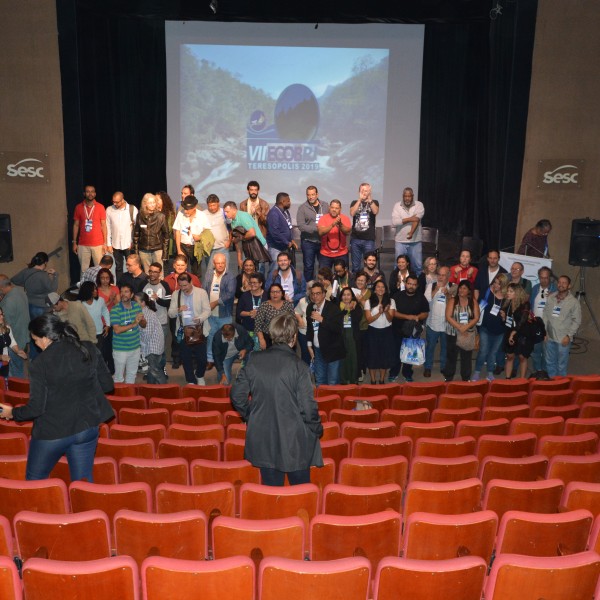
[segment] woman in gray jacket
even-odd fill
[[[285,313],[274,318],[270,323],[269,332],[274,345],[262,352],[253,353],[232,387],[230,395],[232,403],[248,426],[246,435],[245,458],[260,470],[263,485],[283,486],[286,474],[291,485],[310,483],[310,466],[323,466],[320,440],[323,430],[314,395],[309,368],[296,354],[295,350],[298,328],[297,319],[292,315]]]

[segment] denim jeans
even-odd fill
[[[305,240],[301,240],[301,249],[303,257],[303,261],[304,277],[307,282],[315,279],[315,262],[319,255],[321,246],[319,242],[313,242]],[[321,266],[320,261],[319,264]]]
[[[263,485],[274,486],[283,486],[285,482],[285,476],[287,473],[289,484],[292,485],[297,485],[305,483],[310,483],[310,468],[289,472],[285,472],[270,468],[260,467],[261,479]]]
[[[298,332],[298,344],[300,348],[301,354],[301,359],[309,366],[311,361],[310,355],[308,352],[307,338],[306,334],[301,334],[303,333]]]
[[[166,363],[164,352],[162,355],[150,354],[145,357],[148,362],[147,383],[150,384],[162,384],[167,383],[167,377],[164,372],[164,367]]]
[[[186,382],[196,384],[198,378],[204,377],[207,361],[207,344],[203,343],[191,346],[182,341],[179,345],[180,353],[180,359],[184,370]],[[194,370],[194,359],[196,362],[196,367]]]
[[[543,370],[547,371],[547,368],[544,353],[544,342],[539,343],[535,344],[531,355],[533,366],[534,371],[538,371]]]
[[[395,242],[395,257],[402,254],[406,254],[409,258],[410,262],[410,271],[418,275],[422,270],[422,243],[420,242],[409,243],[405,242]]]
[[[48,478],[52,470],[62,456],[66,454],[71,481],[86,480],[93,483],[93,466],[98,437],[98,427],[96,426],[64,438],[48,440],[31,439],[27,461],[26,474],[26,480],[39,480]]]
[[[324,360],[320,349],[313,346],[315,358],[314,360],[316,385],[337,385],[340,381],[339,373],[340,373],[341,360],[334,361],[329,363]]]
[[[428,326],[426,326],[426,348],[424,369],[431,370],[433,366],[433,362],[436,345],[439,339],[440,345],[440,371],[445,370],[446,360],[446,344],[445,331],[439,332],[433,330]]]
[[[232,323],[232,317],[220,317],[210,316],[208,320],[210,327],[210,331],[207,337],[207,359],[209,362],[213,362],[213,358],[212,345],[215,334],[221,329],[223,325]]]
[[[129,351],[117,351],[113,350],[113,356],[115,367],[114,381],[116,382],[135,383],[140,357],[140,348],[138,347],[137,349]]]
[[[9,367],[9,376],[11,377],[24,378],[24,360],[19,356],[10,348],[8,348],[8,353],[10,358]],[[30,344],[34,343],[31,339]]]
[[[239,353],[223,360],[223,370],[217,370],[217,383],[220,383],[221,379],[224,373],[228,386],[231,382],[232,374],[232,367],[235,360],[239,359]]]
[[[364,255],[367,252],[375,250],[375,240],[364,240],[352,238],[350,242],[351,262],[351,272],[354,274],[362,268]]]
[[[548,340],[544,344],[544,352],[548,375],[552,378],[556,376],[566,376],[569,358],[569,355],[572,343],[570,343],[566,346],[564,346],[559,342]]]
[[[475,365],[475,372],[479,373],[486,362],[487,364],[487,375],[492,377],[494,370],[497,359],[497,354],[502,344],[503,338],[503,333],[497,334],[496,335],[489,333],[487,329],[483,326],[479,328],[480,346]]]

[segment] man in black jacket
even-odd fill
[[[314,362],[316,385],[339,385],[340,378],[339,374],[341,363],[346,354],[343,330],[343,314],[335,302],[325,300],[325,289],[321,283],[316,283],[311,286],[310,301],[306,310],[308,352]]]
[[[253,349],[254,342],[242,325],[234,324],[224,324],[215,334],[212,339],[212,353],[215,366],[217,370],[217,382],[224,385],[229,385],[231,381],[232,366],[234,361],[239,358],[242,362]]]

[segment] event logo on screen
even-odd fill
[[[258,107],[249,117],[247,129],[247,170],[313,170],[319,170],[317,133],[319,127],[320,115],[319,104],[315,95],[307,85],[294,83],[283,90],[277,99],[271,119]]]

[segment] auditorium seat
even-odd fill
[[[32,558],[23,566],[23,585],[24,595],[27,600],[67,600],[83,598],[93,598],[97,600],[138,600],[139,574],[135,561],[130,556],[114,556],[91,561],[57,561],[38,558]]]
[[[412,423],[408,422],[403,424],[400,429],[400,435],[410,437],[413,441],[413,447],[415,446],[418,439],[424,437],[431,438],[448,439],[454,437],[455,425],[450,421],[442,421],[435,423]]]
[[[579,418],[596,418],[600,417],[600,390],[598,396],[598,401],[587,401],[583,402],[580,406],[580,411]]]
[[[107,456],[95,456],[92,473],[93,481],[97,483],[111,484],[119,482],[118,475],[118,464],[116,460]],[[70,473],[67,460],[64,455],[58,462],[50,474],[50,477],[56,477],[63,480],[67,486],[71,483]]]
[[[371,403],[373,409],[374,409],[380,412],[390,407],[390,398],[384,394],[379,394],[366,397],[350,395],[345,396],[342,401],[342,409],[355,410],[356,406],[362,402],[367,401]]]
[[[327,396],[333,394],[338,395],[343,402],[343,398],[349,395],[355,396],[359,396],[359,386],[354,384],[339,384],[337,385],[320,385],[315,390],[315,397]]]
[[[149,459],[124,457],[119,462],[119,479],[120,483],[140,482],[145,482],[151,487],[153,497],[156,487],[161,483],[171,483],[185,485],[189,484],[189,465],[188,461],[181,457],[173,458],[153,458]]]
[[[206,411],[184,410],[176,409],[171,414],[171,424],[180,424],[196,426],[211,425],[224,425],[223,413],[216,411]]]
[[[396,426],[392,421],[381,421],[374,423],[346,422],[342,423],[341,432],[342,437],[348,440],[351,444],[355,439],[364,437],[371,438],[385,438],[394,437],[398,434]]]
[[[530,409],[528,404],[521,404],[523,405],[507,406],[505,407],[501,406],[488,406],[483,409],[482,420],[492,420],[501,418],[506,419],[510,422],[517,417],[528,417],[530,414]]]
[[[329,419],[330,412],[334,409],[341,409],[341,397],[337,394],[331,394],[319,397],[315,397],[318,407],[318,409],[326,412]]]
[[[460,409],[450,408],[436,408],[431,415],[431,422],[434,423],[444,421],[451,421],[455,426],[461,421],[468,420],[480,422],[481,412],[480,408],[473,407],[469,408],[464,408]]]
[[[218,411],[223,414],[226,412],[234,410],[229,397],[219,398],[201,395],[197,399],[197,411]]]
[[[234,423],[227,426],[226,431],[226,438],[231,438],[244,439],[246,438],[247,426],[245,423],[237,424]]]
[[[556,407],[568,405],[574,403],[574,393],[571,389],[553,390],[542,390],[538,389],[530,392],[530,403],[531,413],[532,417],[536,408],[540,406],[552,406]]]
[[[600,389],[589,390],[587,389],[580,389],[575,392],[575,402],[581,406],[582,405],[587,402],[600,402]]]
[[[475,408],[482,409],[483,403],[483,394],[478,392],[462,393],[461,392],[451,393],[446,392],[439,395],[437,408],[442,409],[458,409]]]
[[[543,455],[537,455],[514,458],[490,455],[481,459],[479,471],[479,476],[484,488],[491,479],[501,479],[521,481],[536,481],[545,479],[549,462],[547,457]]]
[[[220,460],[221,452],[221,445],[219,441],[214,439],[202,440],[163,439],[159,442],[157,454],[157,458],[173,458],[180,457],[185,459],[190,463],[194,459]]]
[[[370,561],[374,573],[380,560],[388,556],[399,556],[402,519],[400,514],[391,510],[386,510],[381,512],[364,515],[347,516],[326,514],[320,514],[313,518],[310,524],[310,561],[332,560],[357,556],[363,556]]]
[[[374,600],[398,600],[398,590],[409,590],[406,597],[412,600],[431,600],[435,598],[454,598],[462,600],[480,600],[484,583],[487,566],[483,558],[472,556],[465,556],[446,560],[418,560],[406,558],[397,558],[387,557],[381,561],[375,577]]]
[[[600,436],[600,417],[593,417],[589,418],[583,417],[579,417],[575,418],[570,418],[565,421],[564,435],[573,435],[590,432],[595,433]]]
[[[6,456],[7,455],[26,455],[28,451],[29,440],[28,436],[23,433],[16,432],[14,433],[4,433],[0,434],[0,455]]]
[[[456,435],[459,436],[468,435],[478,439],[483,435],[505,435],[509,433],[510,423],[507,419],[500,419],[481,421],[467,420],[459,422],[456,427]]]
[[[172,419],[172,413],[175,411],[197,411],[197,400],[190,396],[185,397],[169,398],[151,397],[148,401],[149,408],[159,408],[166,409],[171,416],[171,422],[175,422]]]
[[[565,485],[574,481],[579,481],[591,483],[600,483],[600,454],[596,453],[587,455],[556,455],[551,458],[548,466],[547,473],[547,478],[556,478],[562,480]]]
[[[504,407],[521,405],[529,403],[529,395],[527,391],[519,391],[517,392],[488,392],[484,397],[484,408],[492,406],[506,406]]]
[[[414,512],[407,517],[404,526],[403,549],[402,555],[406,558],[421,560],[439,560],[455,558],[462,556],[475,556],[483,558],[488,565],[490,562],[495,542],[498,525],[498,516],[492,511],[482,510],[470,513],[447,515],[423,512]]]
[[[123,408],[144,409],[149,408],[146,399],[142,395],[129,396],[107,395],[107,397],[115,413],[116,418],[118,423],[118,417],[119,411]]]
[[[225,431],[223,425],[205,425],[199,426],[180,424],[175,423],[169,426],[166,433],[166,438],[170,439],[191,440],[202,440],[211,439],[223,442],[225,438]]]
[[[109,521],[105,513],[97,509],[87,511],[64,514],[50,514],[25,510],[18,512],[14,518],[14,525],[17,555],[24,562],[33,557],[67,561],[93,560],[111,557]]]
[[[409,462],[412,456],[412,440],[407,436],[397,436],[386,438],[365,438],[361,437],[353,439],[351,447],[351,458],[381,458],[395,456],[404,456]]]
[[[163,384],[152,384],[144,383],[137,386],[137,393],[145,397],[148,401],[152,398],[166,398],[177,399],[181,397],[181,386],[177,384],[171,384],[167,383]]]
[[[419,408],[415,409],[402,410],[394,409],[386,409],[381,412],[380,417],[380,421],[391,421],[396,425],[398,433],[399,433],[402,424],[406,422],[417,422],[426,423],[430,422],[431,414],[427,408]]]
[[[432,394],[437,397],[446,391],[446,382],[411,382],[403,385],[402,390],[402,394],[408,396],[420,396]]]
[[[360,397],[367,398],[383,394],[387,396],[390,402],[393,396],[401,394],[402,385],[398,383],[384,383],[382,384],[363,384],[359,385],[359,393]]]
[[[480,461],[489,456],[494,456],[510,458],[521,458],[527,456],[532,456],[536,453],[537,437],[534,433],[522,433],[520,434],[498,435],[488,434],[482,435],[477,442],[477,455]]]
[[[589,511],[581,509],[557,514],[541,514],[516,510],[510,510],[504,513],[499,525],[496,546],[496,554],[518,554],[530,556],[547,556],[568,555],[585,551],[593,522],[593,516]]]
[[[228,411],[225,411],[222,415],[223,420],[223,424],[226,430],[229,425],[236,424],[242,424],[243,422],[241,415],[237,411],[232,410]]]
[[[462,381],[455,381],[447,382],[446,387],[446,393],[453,395],[465,395],[469,396],[472,394],[481,394],[482,397],[488,392],[489,384],[488,380],[481,380],[479,381],[470,381],[466,382]],[[440,400],[442,395],[441,393]]]
[[[570,388],[576,393],[581,390],[600,390],[600,375],[580,375],[576,376],[572,376],[570,384]]]
[[[340,424],[335,422],[329,421],[322,423],[323,430],[323,434],[321,438],[321,442],[333,440],[339,438],[341,433],[341,429]]]
[[[170,421],[169,413],[166,409],[160,408],[140,409],[126,408],[122,408],[119,413],[118,423],[122,425],[134,426],[157,425],[163,425],[165,429],[169,427]]]
[[[115,424],[110,427],[110,439],[117,440],[148,438],[153,440],[155,448],[157,447],[160,440],[166,437],[166,428],[162,425],[141,425],[133,426],[127,425]]]
[[[583,552],[566,556],[536,557],[511,554],[497,555],[487,579],[484,592],[486,600],[522,600],[526,599],[567,600],[586,600],[596,597],[598,590],[598,579],[600,572],[600,556],[594,552]]]
[[[250,519],[219,516],[212,523],[213,547],[213,559],[220,559],[240,555],[250,557],[258,566],[263,558],[273,556],[299,560],[303,560],[305,556],[305,523],[299,516],[291,516],[280,518]]]
[[[352,486],[334,483],[325,487],[323,491],[323,513],[348,516],[364,514],[370,514],[387,510],[393,510],[401,514],[402,488],[397,484],[387,484],[367,487],[361,486]]]
[[[600,484],[575,481],[570,483],[566,484],[561,500],[561,510],[569,510],[584,509],[588,510],[597,518],[600,514]]]
[[[137,390],[137,386],[135,384],[131,384],[122,382],[114,382],[114,395],[119,396],[134,396],[139,395]]]
[[[3,403],[8,404],[14,407],[22,405],[26,405],[29,401],[29,391],[19,391],[3,390]]]
[[[117,555],[127,555],[132,557],[140,568],[144,560],[152,555],[177,559],[202,561],[208,557],[207,538],[207,518],[201,511],[195,510],[160,514],[121,509],[114,516],[113,520],[116,551]]]
[[[522,392],[529,393],[529,387],[530,383],[528,379],[522,378],[515,378],[510,380],[500,379],[496,379],[490,382],[489,388],[489,392],[498,392],[502,393],[517,392]]]
[[[31,435],[33,424],[31,421],[24,422],[6,421],[0,420],[0,434],[11,434],[18,433],[26,435],[29,438]]]
[[[406,485],[408,470],[408,462],[406,458],[402,456],[389,457],[373,459],[363,458],[347,458],[342,460],[339,466],[337,483],[353,486],[365,486],[382,485],[392,483],[399,485],[403,490]]]
[[[10,522],[4,515],[0,515],[0,557],[8,557],[12,558],[15,554],[13,548],[14,547],[13,540],[14,537],[12,531]]]
[[[111,439],[99,438],[96,451],[96,457],[109,457],[118,462],[122,457],[153,458],[155,455],[155,442],[149,437],[143,437],[131,439]]]
[[[558,416],[562,417],[565,421],[569,419],[578,417],[580,412],[580,407],[576,404],[568,404],[570,405],[558,406],[537,406],[530,415],[536,418],[553,417]]]
[[[500,519],[508,510],[519,510],[528,512],[547,513],[554,513],[558,512],[564,487],[562,480],[553,479],[534,481],[524,481],[493,479],[486,484],[482,507],[487,510],[494,510]]]
[[[369,561],[360,555],[354,557],[335,560],[314,561],[294,560],[276,557],[267,557],[260,564],[258,580],[258,597],[262,600],[296,600],[319,599],[368,600],[371,570]]]
[[[421,409],[425,408],[431,413],[437,406],[437,396],[434,394],[426,394],[421,396],[407,395],[397,395],[393,396],[390,405],[391,409],[403,411]]]
[[[348,458],[350,455],[350,442],[344,438],[339,438],[326,441],[321,441],[321,450],[323,458],[329,458],[334,460],[336,476],[339,471],[339,467],[342,460]]]
[[[339,409],[331,409],[329,416],[329,420],[340,424],[341,427],[344,422],[369,423],[376,423],[380,420],[380,415],[379,411],[375,409],[361,410]]]
[[[450,458],[442,458],[422,456],[415,456],[410,464],[409,475],[409,482],[415,481],[446,482],[458,481],[477,477],[478,474],[479,462],[476,456],[472,455]]]
[[[0,455],[0,478],[14,479],[19,480],[25,480],[26,475],[27,455]]]
[[[25,378],[21,378],[12,376],[7,377],[7,391],[26,393],[28,394],[30,390],[30,383],[29,379]]]
[[[476,447],[476,440],[471,436],[459,436],[454,438],[443,439],[424,437],[419,438],[413,448],[413,456],[420,456],[445,457],[449,458],[474,454]]]
[[[510,434],[533,433],[539,438],[545,435],[562,435],[564,428],[564,418],[557,416],[555,417],[535,418],[531,417],[515,418],[510,424]]]
[[[22,586],[18,570],[12,558],[0,555],[0,597],[4,600],[22,600]]]
[[[224,460],[226,461],[243,460],[245,451],[245,440],[238,439],[234,438],[230,438],[225,440],[223,444],[223,452]]]
[[[538,439],[537,453],[546,455],[549,458],[559,455],[583,455],[596,453],[598,448],[598,434],[589,432],[572,435],[545,435]]]
[[[414,481],[408,484],[405,496],[404,515],[406,520],[413,512],[428,512],[440,514],[461,514],[473,512],[480,509],[482,486],[481,481],[476,478],[472,478],[455,482],[443,482],[445,483]]]
[[[181,388],[181,397],[193,397],[197,399],[201,397],[224,398],[229,398],[230,386],[226,385],[197,385],[188,383]]]
[[[558,378],[551,380],[547,381],[541,380],[531,380],[529,390],[530,394],[536,391],[545,391],[562,390],[566,390],[570,389],[570,379],[565,377],[566,378]]]

